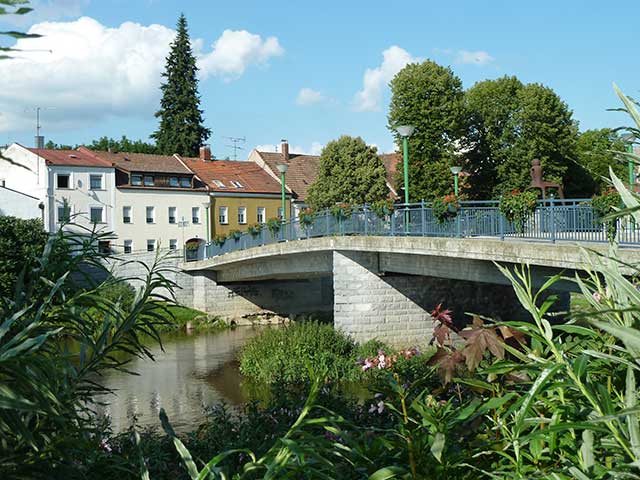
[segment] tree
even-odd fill
[[[461,80],[449,69],[430,61],[417,64],[410,64],[403,68],[390,82],[392,95],[388,120],[388,127],[392,131],[399,145],[402,139],[395,130],[399,125],[413,125],[416,129],[409,141],[409,161],[410,201],[418,201],[422,199],[433,199],[452,192],[452,176],[449,169],[455,158],[459,140],[463,137],[466,124],[463,93]],[[402,186],[403,171],[400,167],[396,179],[396,185]]]
[[[609,178],[609,168],[610,166],[619,178],[627,180],[627,166],[621,161],[621,157],[614,152],[625,152],[625,144],[616,132],[607,128],[584,131],[578,136],[576,148],[577,163],[587,171],[593,182],[593,193],[599,193],[606,188],[610,184],[605,180]]]
[[[531,182],[530,171],[532,159],[539,159],[544,169],[545,180],[564,184],[566,192],[572,195],[588,189],[588,180],[572,160],[575,156],[575,149],[578,130],[568,107],[553,90],[540,84],[522,84],[515,76],[479,82],[465,93],[466,103],[470,119],[470,127],[466,142],[469,150],[466,155],[470,172],[477,177],[472,182],[476,196],[499,195],[507,190],[527,188]]]
[[[64,144],[58,144],[52,141],[52,140],[48,140],[44,146],[44,148],[54,150],[72,150],[77,148],[70,145]]]
[[[159,128],[152,136],[156,141],[158,149],[163,154],[170,155],[175,153],[185,156],[197,156],[200,147],[211,136],[211,131],[203,125],[203,112],[199,109],[200,99],[198,92],[197,66],[192,50],[185,16],[181,15],[178,21],[176,38],[171,45],[171,50],[166,60],[165,72],[162,74],[165,80],[161,86],[162,96],[160,110],[155,114],[160,120]]]
[[[141,153],[154,154],[159,153],[159,149],[155,144],[138,140],[132,141],[124,135],[118,140],[104,136],[97,140],[94,140],[87,148],[98,151],[106,151],[110,149],[117,152]]]
[[[378,157],[376,148],[369,146],[359,137],[342,136],[337,140],[331,141],[324,148],[320,157],[320,171],[317,179],[310,188],[308,200],[310,205],[314,208],[326,208],[340,202],[344,202],[355,205],[362,205],[386,198],[388,194],[385,178],[386,172],[382,160]]]

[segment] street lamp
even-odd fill
[[[210,229],[209,220],[210,222],[209,216],[209,212],[210,204],[211,203],[207,202],[202,204],[205,209],[206,217],[206,242],[209,243],[210,241]]]
[[[628,166],[629,188],[633,192],[633,186],[635,178],[634,171],[634,162],[632,157],[628,155]],[[633,143],[636,139],[635,135],[631,133],[628,133],[621,136],[622,140],[627,143],[627,150],[629,154],[633,154]]]
[[[285,181],[285,175],[288,169],[288,164],[279,164],[275,166],[281,174],[281,185],[282,207],[282,222],[284,223],[286,220],[286,204]]]
[[[397,133],[403,138],[403,162],[405,209],[405,233],[408,233],[409,229],[409,213],[408,209],[409,197],[409,185],[408,162],[408,139],[413,133],[416,127],[409,125],[401,125],[396,128]]]
[[[458,182],[458,177],[461,171],[462,171],[462,167],[458,166],[452,166],[451,165],[450,170],[454,177],[454,192],[457,199],[458,195],[458,191],[459,187]]]

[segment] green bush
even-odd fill
[[[343,333],[334,329],[332,325],[322,324],[314,321],[297,323],[281,328],[265,330],[261,335],[248,342],[241,354],[240,367],[242,374],[256,381],[272,384],[277,382],[292,383],[307,382],[311,371],[322,371],[326,369],[329,380],[340,381],[356,380],[359,375],[357,363],[359,355],[367,354],[378,349],[383,344],[377,343],[368,343],[364,348],[358,348],[357,344]]]

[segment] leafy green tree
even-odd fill
[[[320,157],[320,171],[317,179],[310,188],[308,202],[314,208],[326,208],[341,202],[359,205],[371,203],[384,198],[388,195],[385,178],[385,166],[377,154],[377,149],[368,145],[359,137],[342,136],[337,140],[329,142],[324,148]]]
[[[155,144],[138,140],[130,140],[124,135],[118,140],[104,136],[94,141],[86,147],[92,150],[105,151],[111,149],[118,152],[141,153],[154,154],[159,153],[159,149]]]
[[[415,131],[409,141],[409,161],[410,201],[418,201],[422,199],[433,199],[452,192],[452,178],[449,168],[456,155],[459,140],[464,136],[466,121],[463,92],[461,80],[453,74],[452,70],[429,61],[417,64],[410,64],[403,68],[390,82],[392,95],[388,120],[388,126],[392,131],[399,145],[402,140],[395,130],[399,125],[411,125],[415,127]],[[396,177],[396,185],[403,186],[403,170],[401,166]]]
[[[587,171],[593,183],[593,193],[599,193],[605,189],[610,184],[605,180],[609,178],[609,167],[611,167],[616,175],[620,178],[627,179],[627,166],[621,161],[621,157],[614,152],[625,152],[625,144],[616,132],[607,128],[600,129],[588,130],[579,134],[577,141],[576,150],[577,155],[576,162]]]
[[[198,85],[196,60],[193,55],[185,16],[181,15],[178,21],[176,38],[171,45],[171,50],[166,60],[166,66],[163,75],[165,82],[161,85],[162,96],[160,110],[155,114],[160,120],[159,128],[152,136],[156,141],[159,152],[170,155],[175,153],[186,156],[197,156],[200,147],[211,136],[211,131],[203,125],[204,120],[200,108],[200,97],[198,93]]]
[[[50,140],[45,143],[44,148],[54,150],[72,150],[78,148],[67,144],[58,144]]]

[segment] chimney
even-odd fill
[[[289,147],[288,142],[286,139],[282,139],[281,142],[281,151],[283,158],[284,161],[287,162],[289,161]]]
[[[35,144],[37,149],[44,149],[44,136],[37,135],[39,136],[35,136]]]
[[[210,145],[202,145],[199,150],[199,159],[204,162],[208,162],[212,160]]]

